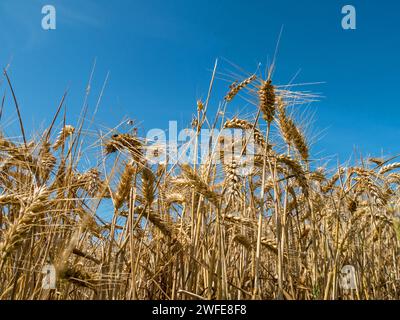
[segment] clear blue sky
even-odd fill
[[[325,156],[339,154],[342,161],[349,157],[356,145],[364,154],[369,152],[375,155],[400,153],[400,108],[398,100],[400,65],[400,2],[396,0],[349,0],[345,1],[287,0],[224,0],[200,1],[178,0],[118,0],[114,1],[96,0],[0,0],[0,66],[5,66],[13,57],[9,73],[12,79],[28,131],[41,124],[48,124],[65,89],[69,87],[68,107],[70,123],[75,121],[81,108],[86,85],[94,58],[98,58],[89,107],[93,108],[107,72],[110,71],[110,78],[97,119],[98,123],[114,127],[125,114],[140,121],[143,129],[167,128],[169,119],[189,123],[197,98],[205,97],[212,67],[216,57],[229,59],[250,72],[254,71],[258,62],[266,62],[273,54],[280,29],[284,25],[278,58],[275,82],[285,84],[301,69],[296,82],[327,82],[308,88],[323,94],[325,98],[311,106],[315,116],[312,133],[323,133],[314,150]],[[41,7],[46,4],[53,4],[57,10],[57,28],[54,32],[41,30]],[[341,27],[341,7],[350,3],[357,8],[357,31],[344,31]],[[2,125],[9,119],[16,119],[11,99],[8,93]],[[226,84],[221,82],[216,93],[223,97]],[[18,135],[15,124],[7,128]],[[0,93],[4,92],[6,86],[3,81],[0,85]]]

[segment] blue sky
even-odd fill
[[[110,76],[96,122],[112,128],[126,115],[139,121],[142,129],[167,128],[169,119],[188,124],[195,109],[196,99],[205,97],[215,58],[220,58],[220,69],[235,70],[221,59],[225,58],[250,72],[255,71],[258,63],[266,63],[273,55],[279,31],[284,25],[274,82],[285,85],[300,70],[295,82],[326,82],[306,88],[322,94],[324,98],[309,108],[314,114],[311,136],[320,135],[313,151],[319,156],[339,155],[341,161],[346,160],[356,149],[364,154],[385,155],[400,153],[398,140],[400,135],[400,112],[398,99],[400,62],[400,3],[395,0],[350,0],[346,1],[286,0],[275,1],[267,0],[220,0],[216,1],[150,0],[145,1],[65,0],[0,0],[0,64],[3,68],[11,61],[9,71],[28,132],[37,126],[49,124],[64,90],[70,88],[67,102],[69,122],[74,123],[79,115],[89,74],[95,57],[97,61],[89,107],[93,109],[108,71]],[[53,4],[57,11],[57,30],[44,32],[41,27],[41,7],[46,4]],[[342,30],[341,25],[341,8],[348,3],[354,5],[357,11],[357,30]],[[9,120],[16,120],[11,96],[7,93],[6,109],[1,124],[12,134],[19,134],[16,122],[9,124]],[[228,84],[218,81],[215,96],[223,97]],[[234,107],[249,113],[252,109],[243,103]],[[4,81],[0,80],[0,94],[7,90]],[[211,108],[216,108],[217,99]]]

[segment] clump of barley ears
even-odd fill
[[[66,125],[64,116],[62,128],[54,138],[49,129],[22,143],[0,131],[0,299],[113,299],[163,300],[193,298],[200,299],[382,299],[400,299],[398,283],[400,232],[398,209],[400,202],[400,167],[396,157],[391,159],[371,158],[337,166],[324,165],[312,155],[308,138],[295,121],[297,114],[287,110],[295,104],[301,110],[301,103],[310,102],[316,97],[308,92],[289,91],[290,86],[278,85],[269,79],[234,73],[235,82],[221,98],[221,108],[214,118],[210,113],[212,99],[196,102],[194,127],[197,135],[204,129],[234,129],[249,133],[256,145],[253,165],[244,175],[243,168],[248,161],[231,155],[232,147],[241,146],[244,157],[250,152],[243,141],[230,141],[222,135],[219,140],[229,153],[222,153],[222,162],[215,161],[223,150],[212,147],[203,164],[196,158],[185,163],[157,164],[146,161],[144,152],[151,149],[138,134],[124,133],[121,126],[95,138],[82,119],[76,126]],[[353,265],[357,271],[357,288],[349,293],[339,286],[340,271],[344,265]],[[50,263],[55,266],[57,273],[56,291],[42,289],[42,267]],[[235,101],[242,102],[241,98],[250,103],[248,114],[230,117]],[[56,113],[53,124],[61,122]],[[209,87],[214,85],[216,69]]]

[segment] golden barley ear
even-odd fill
[[[278,104],[279,115],[278,116],[278,121],[281,132],[284,139],[288,145],[293,145],[301,156],[304,161],[308,160],[309,156],[309,149],[307,143],[303,134],[299,128],[297,127],[292,119],[286,115],[286,105],[280,97]]]
[[[69,125],[65,125],[59,133],[59,134],[56,139],[56,140],[53,145],[53,149],[56,151],[57,150],[65,144],[68,137],[69,137],[75,132],[75,128],[73,126]]]
[[[252,75],[238,84],[237,83],[233,83],[230,87],[230,91],[227,94],[224,99],[228,102],[232,101],[237,94],[251,83],[257,79],[257,77],[256,75]]]
[[[267,80],[265,81],[263,80],[260,87],[258,92],[259,98],[259,107],[262,113],[264,119],[267,123],[271,123],[274,119],[274,117],[276,109],[276,97],[275,88],[272,84],[272,80]]]
[[[144,167],[142,170],[142,183],[143,195],[146,200],[147,206],[151,206],[154,200],[155,196],[155,178],[154,174],[149,167]]]
[[[134,175],[136,171],[135,167],[131,164],[127,163],[129,164],[126,164],[123,172],[120,178],[120,180],[113,198],[115,210],[119,210],[122,206],[128,195],[131,187],[131,183]]]

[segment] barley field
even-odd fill
[[[193,104],[193,120],[187,124],[195,132],[194,143],[198,146],[201,129],[215,130],[232,129],[250,132],[255,144],[252,168],[243,174],[241,157],[246,153],[247,140],[229,141],[219,134],[217,148],[211,148],[205,160],[199,161],[197,153],[186,163],[150,163],[144,154],[153,146],[133,128],[125,131],[117,127],[95,137],[86,128],[92,118],[83,110],[79,123],[69,123],[64,107],[64,97],[54,112],[54,120],[43,130],[27,136],[16,100],[21,138],[8,137],[5,126],[0,125],[0,299],[59,300],[91,299],[128,300],[265,300],[276,299],[299,300],[400,299],[400,226],[399,205],[400,163],[394,158],[360,158],[345,164],[330,163],[326,165],[312,155],[305,123],[297,119],[303,105],[318,99],[317,95],[295,90],[289,86],[275,85],[270,75],[249,74],[233,78],[218,106],[209,106],[218,71],[214,70],[207,98]],[[238,100],[250,103],[252,113],[228,117],[231,104]],[[354,287],[348,289],[341,284],[343,266],[354,267]],[[46,268],[50,264],[55,270],[55,288],[47,288],[44,284]],[[241,154],[235,156],[228,151],[238,142],[242,147]],[[217,152],[222,161],[214,161]]]

